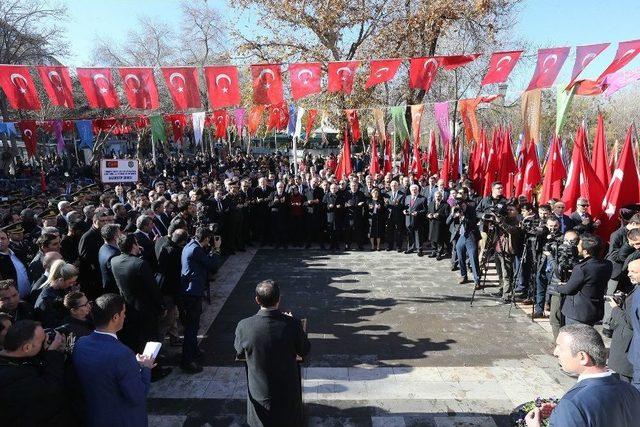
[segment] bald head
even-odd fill
[[[46,252],[42,258],[42,263],[45,270],[46,271],[48,271],[53,263],[58,260],[62,259],[61,253],[53,251],[51,252]]]
[[[631,261],[628,265],[628,275],[632,283],[632,284],[636,285],[640,284],[640,259],[638,259]]]

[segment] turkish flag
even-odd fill
[[[277,104],[268,106],[269,111],[269,115],[267,125],[267,130],[282,130],[287,128],[289,121],[289,109],[284,101]]]
[[[448,144],[444,149],[444,155],[442,167],[440,171],[440,177],[444,182],[446,187],[448,185],[451,166],[451,156],[450,151],[453,144]]]
[[[424,170],[422,162],[422,156],[420,152],[419,146],[414,141],[413,149],[413,153],[411,165],[411,171],[416,177],[420,178],[424,174]]]
[[[119,72],[127,99],[131,108],[135,109],[150,110],[154,110],[159,107],[158,92],[153,72],[153,68],[130,68],[119,68]]]
[[[410,88],[415,89],[421,89],[428,92],[436,76],[438,68],[440,65],[440,58],[430,58],[425,57],[421,58],[410,58],[409,80]]]
[[[483,190],[482,195],[485,196],[489,195],[491,191],[491,185],[495,180],[498,164],[498,158],[496,143],[496,136],[494,132],[493,140],[489,150],[485,168],[484,169],[484,186]]]
[[[565,204],[568,213],[575,211],[576,202],[579,197],[590,197],[587,189],[583,184],[586,178],[596,174],[586,169],[592,169],[586,154],[587,139],[586,138],[586,130],[580,125],[577,130],[572,156],[572,159],[562,198]],[[599,185],[603,187],[599,180],[598,183],[590,182],[591,185]],[[595,201],[591,200],[592,204]]]
[[[236,66],[204,66],[204,73],[207,88],[208,97],[211,108],[216,109],[234,106],[238,106],[241,102],[241,96],[239,82],[239,74]]]
[[[605,188],[608,188],[611,177],[611,171],[609,167],[609,163],[607,151],[607,145],[605,133],[603,117],[601,113],[598,114],[597,124],[592,153],[591,163],[596,174],[602,182]]]
[[[0,86],[4,92],[10,104],[13,109],[32,110],[41,110],[41,104],[33,81],[29,72],[28,67],[20,65],[0,65]]]
[[[393,169],[393,161],[392,146],[391,141],[388,135],[385,142],[383,171],[386,175],[386,173],[391,173]]]
[[[385,60],[370,60],[370,74],[364,88],[367,89],[374,86],[391,80],[395,75],[402,62],[402,59],[389,59]]]
[[[313,63],[298,63],[290,64],[288,69],[291,89],[291,93],[293,100],[297,100],[313,94],[321,92],[321,64],[317,62]]]
[[[251,71],[253,82],[253,96],[255,104],[271,105],[283,102],[283,89],[281,72],[280,68],[280,64],[262,64],[258,65],[251,65]]]
[[[212,118],[213,124],[215,127],[215,138],[227,138],[227,130],[229,123],[229,115],[227,111],[223,109],[218,109],[213,111]]]
[[[313,125],[316,117],[318,113],[318,109],[311,109],[306,112],[306,137],[307,141],[308,141],[313,130]]]
[[[174,142],[182,144],[181,140],[183,136],[185,127],[187,123],[186,115],[182,114],[172,114],[164,116],[165,121],[170,122],[173,132]]]
[[[249,111],[247,121],[247,131],[250,136],[255,136],[256,133],[261,123],[263,114],[265,109],[264,105],[253,105]]]
[[[176,110],[185,110],[191,108],[201,108],[201,101],[200,96],[198,71],[196,67],[162,67],[161,70],[171,96],[172,101]]]
[[[435,133],[433,128],[430,133],[430,139],[428,159],[428,172],[430,176],[437,174],[439,169],[438,160],[437,145]]]
[[[611,63],[600,76],[596,79],[598,83],[601,83],[607,75],[614,73],[624,67],[640,53],[640,40],[631,40],[633,41],[620,42],[613,61]]]
[[[148,116],[142,115],[140,115],[135,118],[134,124],[136,128],[136,129],[141,130],[149,127],[150,125],[150,121]]]
[[[370,151],[370,159],[369,172],[372,178],[375,178],[380,171],[378,152],[377,146],[378,144],[376,138],[372,136],[370,143],[371,144]]]
[[[76,68],[78,78],[85,92],[89,104],[91,108],[115,108],[119,107],[119,102],[117,93],[115,89],[111,72],[109,68]]]
[[[588,65],[594,59],[605,49],[611,44],[609,43],[602,43],[604,44],[599,44],[580,46],[576,46],[576,56],[573,68],[570,82],[567,86],[567,90],[571,88],[579,75]]]
[[[522,182],[523,182],[523,188],[519,195],[521,194],[526,196],[527,200],[531,201],[534,188],[540,183],[542,178],[535,144],[532,140],[527,151],[524,163],[525,164]]]
[[[585,197],[590,201],[595,201],[595,203],[590,203],[588,210],[594,220],[599,218],[603,212],[603,209],[601,205],[598,201],[603,200],[606,193],[607,189],[602,182],[585,156],[582,160],[580,174],[580,191],[581,197]]]
[[[551,87],[560,71],[568,55],[570,48],[568,47],[563,47],[559,48],[539,49],[536,67],[532,78],[526,91]]]
[[[341,62],[328,62],[328,92],[343,92],[346,94],[351,94],[353,87],[356,72],[361,63],[360,61],[345,61]]]
[[[44,88],[52,104],[58,106],[62,106],[68,108],[74,108],[74,102],[72,92],[72,84],[68,69],[67,67],[61,66],[40,66],[36,67]]]
[[[344,139],[343,146],[338,162],[335,173],[336,180],[339,181],[344,178],[348,178],[352,171],[351,163],[350,144],[347,136],[347,132],[345,128],[344,135]]]
[[[440,59],[440,64],[447,70],[453,70],[460,67],[465,65],[473,61],[478,58],[481,54],[470,54],[468,55],[463,55],[443,56],[439,57]]]
[[[563,163],[560,148],[560,143],[557,137],[553,136],[548,158],[545,165],[542,191],[539,200],[541,204],[547,203],[551,198],[558,199],[562,197],[563,184],[562,181],[566,176],[566,170]]]
[[[509,198],[512,197],[514,192],[512,187],[508,185],[509,181],[513,181],[513,177],[518,171],[517,165],[516,165],[513,152],[511,139],[509,134],[506,130],[502,136],[502,141],[499,162],[499,168],[498,179],[502,182],[505,189],[505,197]]]
[[[34,157],[36,153],[37,149],[37,125],[36,121],[32,120],[24,120],[18,122],[18,126],[21,132],[23,141],[25,145],[27,151],[28,157]]]
[[[492,54],[489,63],[489,68],[481,83],[483,85],[505,82],[518,61],[523,51],[517,51],[496,52]]]
[[[637,167],[632,144],[633,127],[631,125],[626,136],[625,143],[619,156],[618,164],[612,176],[611,181],[602,203],[602,207],[606,216],[605,227],[604,231],[607,238],[616,228],[619,224],[618,215],[621,207],[628,205],[640,203],[640,186]],[[592,203],[597,202],[593,199]]]
[[[360,138],[360,132],[359,121],[356,109],[347,109],[345,111],[347,118],[352,139],[352,141],[357,142]]]

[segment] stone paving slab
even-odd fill
[[[196,425],[244,425],[246,408],[246,379],[244,367],[234,362],[233,335],[237,322],[257,311],[253,298],[255,283],[271,277],[280,283],[283,297],[282,308],[308,320],[312,352],[302,371],[306,420],[308,425],[337,426],[350,425],[461,426],[472,425],[509,426],[507,415],[514,406],[538,396],[560,395],[575,382],[559,372],[556,359],[551,355],[552,344],[547,322],[530,322],[526,307],[515,307],[508,318],[509,305],[499,304],[485,292],[476,292],[474,306],[470,306],[472,287],[457,284],[457,276],[448,269],[448,262],[388,252],[357,252],[333,254],[319,251],[275,250],[249,250],[227,260],[216,276],[211,305],[205,307],[201,330],[205,369],[201,374],[189,376],[176,369],[166,378],[152,385],[149,402],[151,426]]]

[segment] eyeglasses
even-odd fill
[[[91,301],[87,301],[85,304],[79,305],[75,307],[77,309],[82,308],[86,306],[90,306],[94,303]]]
[[[577,206],[584,207],[588,207],[591,205],[587,204],[580,204]]]

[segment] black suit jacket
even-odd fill
[[[617,307],[613,308],[611,315],[611,321],[610,326],[613,333],[610,348],[608,362],[608,367],[618,373],[629,377],[633,377],[633,366],[628,359],[628,354],[633,336],[633,329],[631,319],[633,315],[633,300],[640,297],[640,293],[636,285],[631,293],[626,297],[623,308]]]
[[[267,426],[300,426],[303,422],[299,371],[296,360],[296,356],[306,356],[310,349],[310,344],[299,320],[293,317],[285,315],[278,310],[260,310],[256,315],[240,321],[236,329],[234,346],[237,354],[246,356],[248,382],[247,423],[252,426],[262,425]]]
[[[153,219],[154,224],[155,226],[158,230],[161,236],[166,236],[168,232],[168,226],[169,222],[168,221],[166,226],[158,215],[156,215]]]
[[[127,304],[127,309],[133,309],[142,316],[149,316],[156,317],[164,310],[162,298],[159,287],[157,285],[152,271],[147,262],[137,257],[127,254],[121,254],[111,258],[111,268],[116,284]]]
[[[143,231],[137,230],[134,234],[136,237],[138,243],[143,249],[142,258],[146,260],[149,264],[151,268],[155,271],[157,267],[157,261],[155,253],[155,247],[154,243]]]
[[[557,287],[559,293],[565,295],[565,299],[562,308],[562,314],[569,318],[585,323],[592,324],[602,319],[604,312],[604,298],[607,288],[607,283],[611,275],[612,269],[612,265],[610,261],[589,257],[574,266],[572,273],[568,281],[564,284],[559,284]]]

